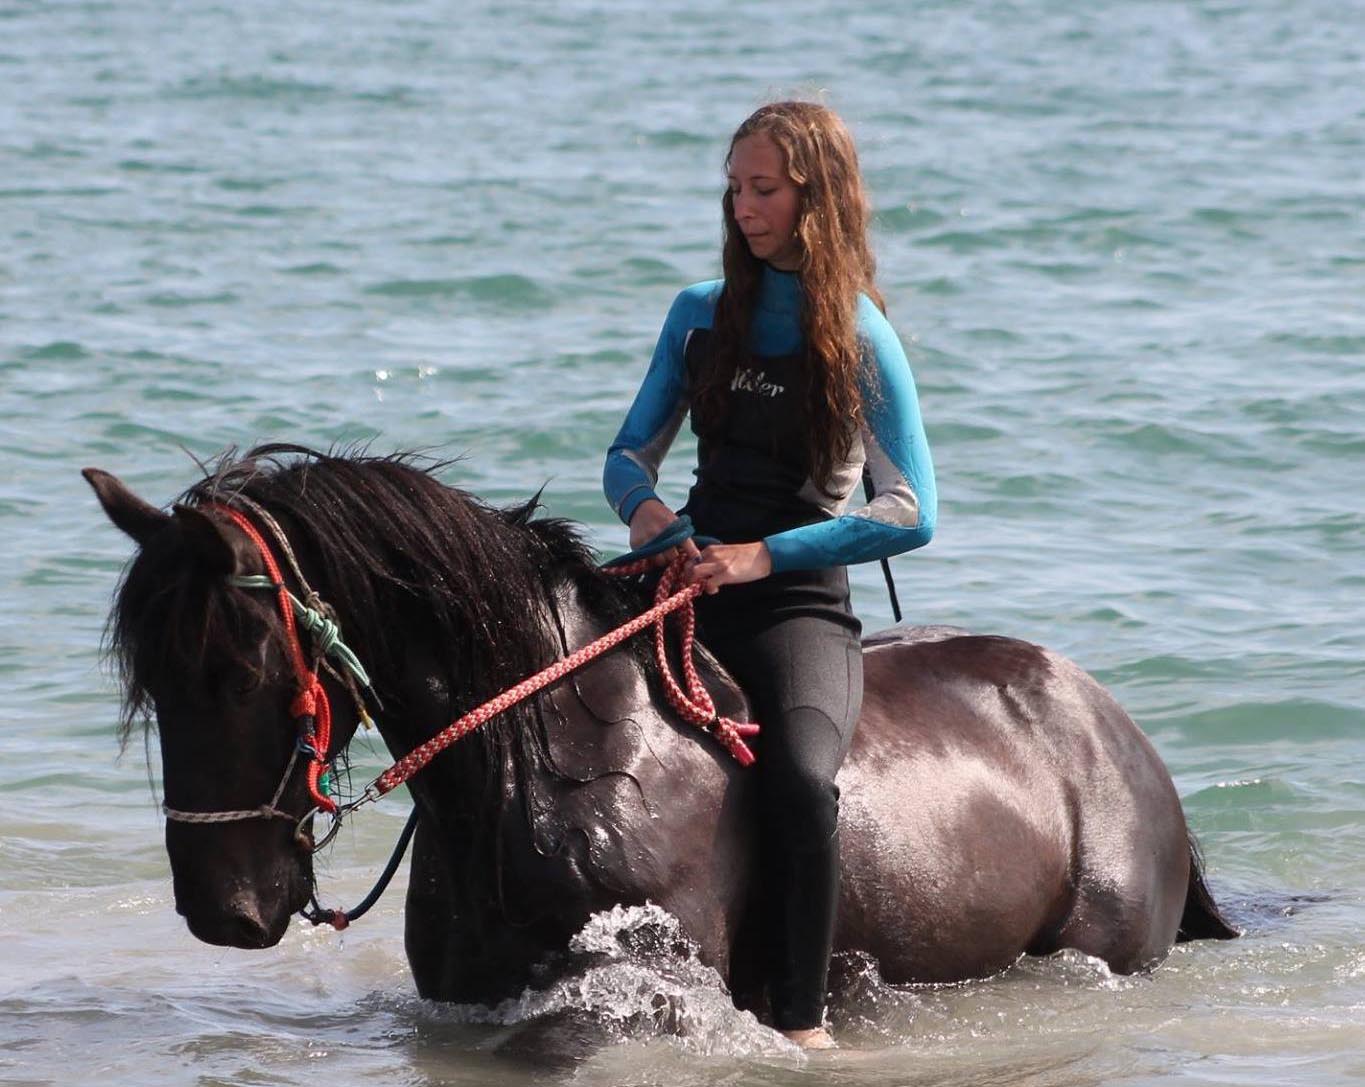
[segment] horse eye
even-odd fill
[[[236,697],[244,699],[256,693],[269,681],[275,678],[269,657],[270,641],[268,635],[264,633],[253,651],[246,652],[235,667],[231,682],[232,692]]]

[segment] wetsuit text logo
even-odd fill
[[[737,370],[731,384],[731,389],[750,392],[773,398],[785,392],[785,386],[766,381],[766,371],[755,371],[749,367]]]

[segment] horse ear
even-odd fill
[[[82,474],[95,492],[97,498],[112,523],[140,545],[145,545],[148,540],[170,522],[171,517],[137,496],[118,478],[98,468],[88,467],[82,470]]]
[[[177,504],[173,509],[174,518],[181,529],[185,540],[194,554],[211,572],[226,575],[234,573],[237,567],[236,553],[232,542],[221,523],[198,508]]]

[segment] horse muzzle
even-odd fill
[[[217,946],[233,947],[248,950],[269,948],[278,944],[288,926],[290,913],[265,908],[255,895],[240,892],[223,903],[221,907],[213,910],[176,908],[186,920],[191,934],[201,941]]]
[[[172,870],[176,911],[183,916],[193,937],[216,946],[256,949],[276,946],[287,930],[291,917],[308,902],[311,879],[311,865],[291,849],[288,855],[258,866],[233,865],[225,870],[223,855],[194,858],[172,855]]]

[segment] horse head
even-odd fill
[[[167,847],[177,908],[194,936],[211,944],[251,948],[271,947],[281,939],[291,915],[307,905],[313,885],[310,813],[315,806],[300,750],[300,727],[291,707],[298,689],[285,622],[275,604],[277,594],[240,587],[240,578],[267,574],[261,551],[234,523],[210,509],[176,505],[170,514],[151,506],[111,474],[92,468],[83,471],[110,520],[139,546],[116,595],[109,637],[124,685],[124,736],[135,720],[155,721],[162,761]],[[340,714],[330,750],[320,753],[323,762],[343,748],[357,721],[351,713]]]

